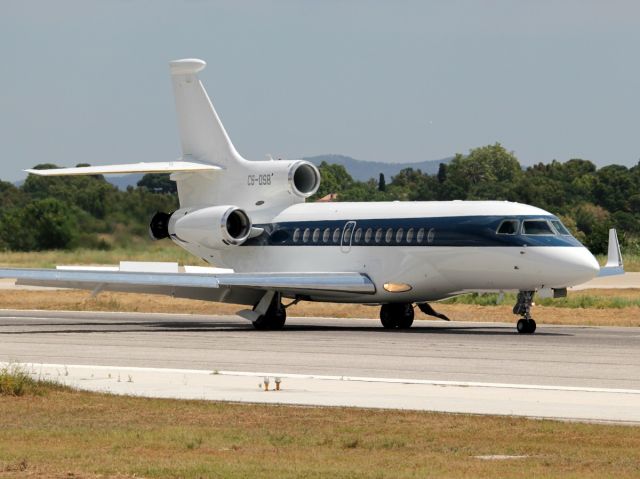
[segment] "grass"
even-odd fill
[[[623,290],[618,292],[607,294],[598,293],[597,291],[577,292],[570,292],[567,297],[555,299],[551,298],[535,298],[535,305],[560,308],[578,308],[617,309],[635,307],[640,307],[640,293],[635,290]],[[516,299],[516,295],[512,293],[505,294],[501,302],[498,293],[488,293],[484,294],[476,293],[472,293],[455,297],[441,302],[444,304],[465,304],[485,306],[493,306],[502,302],[506,304],[515,304]]]
[[[0,477],[130,477],[235,478],[258,477],[298,478],[330,478],[527,477],[637,477],[640,470],[640,436],[638,427],[573,423],[505,417],[491,417],[420,412],[237,404],[124,397],[52,388],[46,396],[7,397],[0,400]],[[487,460],[481,456],[524,456],[503,460]]]
[[[8,364],[0,368],[0,397],[7,396],[41,396],[52,390],[60,390],[64,387],[54,382],[36,379],[23,367],[15,364]]]
[[[640,272],[640,254],[626,254],[622,250],[622,254],[624,265],[625,271],[630,272]],[[596,255],[596,258],[602,267],[605,265],[607,260],[607,255]]]
[[[204,261],[172,243],[159,241],[155,242],[150,241],[146,243],[134,244],[126,248],[118,247],[108,250],[81,249],[71,250],[53,250],[30,252],[0,252],[0,263],[2,267],[25,268],[52,268],[58,265],[116,265],[121,261],[143,261],[176,262],[182,265],[194,265],[207,266]]]

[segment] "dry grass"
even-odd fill
[[[245,306],[173,298],[161,296],[129,293],[102,293],[96,298],[92,298],[88,292],[67,290],[41,291],[9,290],[0,290],[0,308],[11,309],[67,310],[82,311],[115,311],[202,314],[234,314]],[[576,308],[538,306],[534,308],[534,317],[541,324],[620,326],[640,326],[640,307],[610,308]],[[508,304],[488,306],[468,304],[437,304],[435,309],[458,321],[507,322],[515,322],[516,316],[511,313],[512,305]],[[302,302],[288,309],[288,316],[356,318],[377,318],[379,310],[375,306]],[[588,290],[569,294],[574,295],[596,295],[606,297],[638,298],[640,294],[638,290]],[[433,319],[417,311],[416,319]]]
[[[170,242],[153,242],[149,241],[129,248],[116,248],[109,250],[97,250],[81,248],[74,250],[54,250],[30,252],[0,252],[0,263],[2,267],[23,268],[52,268],[58,265],[116,265],[121,261],[143,261],[176,262],[181,264],[206,266],[205,262]]]
[[[231,404],[207,402],[132,398],[71,391],[53,391],[45,397],[4,398],[0,403],[0,477],[198,477],[243,478],[251,477],[318,478],[534,477],[637,477],[640,472],[640,436],[638,427],[570,423],[512,418],[488,417],[417,412]],[[477,457],[492,455],[525,456],[506,460],[484,460]]]

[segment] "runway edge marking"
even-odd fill
[[[629,389],[602,388],[565,386],[495,383],[452,381],[415,379],[385,378],[329,375],[302,374],[270,372],[254,372],[213,370],[162,368],[119,366],[60,364],[38,363],[12,363],[0,362],[1,366],[13,364],[25,367],[34,370],[38,368],[73,368],[103,370],[121,370],[131,372],[150,372],[230,376],[261,377],[275,377],[295,379],[306,379],[334,381],[365,382],[416,385],[426,385],[450,387],[460,387],[512,389],[559,391],[578,392],[627,394],[640,395],[640,390]]]

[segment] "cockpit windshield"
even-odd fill
[[[519,221],[515,220],[504,220],[499,226],[496,232],[497,234],[506,235],[513,235],[517,234],[519,227]]]
[[[553,235],[555,234],[550,225],[548,221],[544,220],[524,220],[523,223],[522,233],[526,235]]]
[[[562,223],[561,221],[557,220],[552,220],[551,222],[556,230],[560,235],[565,235],[570,236],[571,234],[567,229]]]

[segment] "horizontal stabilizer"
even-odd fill
[[[609,234],[608,255],[606,264],[600,271],[598,277],[618,275],[621,275],[625,273],[623,263],[620,247],[617,235],[616,229],[610,229]]]
[[[196,172],[222,170],[220,167],[210,164],[204,164],[195,162],[179,161],[172,161],[168,162],[145,162],[129,164],[79,167],[50,169],[27,169],[26,172],[37,175],[44,176],[102,175],[139,173],[161,173],[184,172]]]

